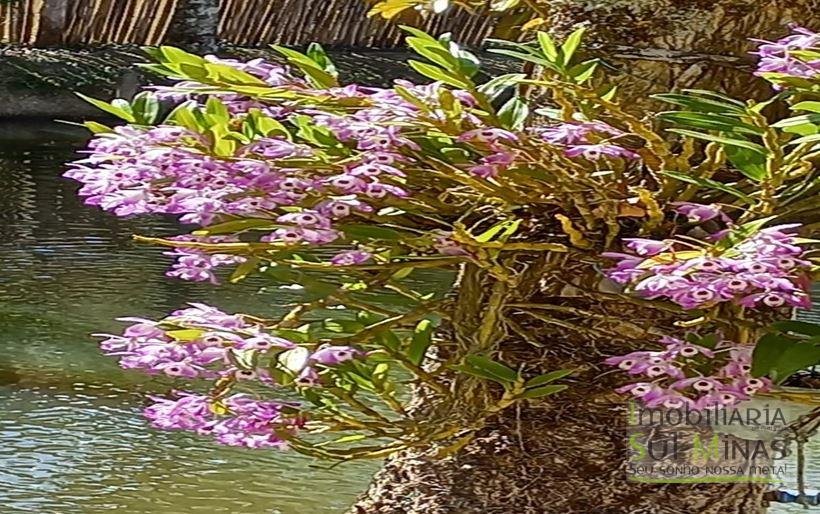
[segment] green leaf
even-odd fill
[[[331,445],[335,445],[349,443],[359,441],[367,438],[368,436],[364,434],[353,434],[341,437],[336,439],[320,442],[313,445],[316,447],[322,447]]]
[[[805,114],[783,119],[777,122],[772,124],[772,127],[785,129],[788,128],[803,125],[816,125],[820,124],[820,113],[814,113],[810,114]]]
[[[484,356],[476,355],[469,355],[465,357],[465,365],[473,370],[480,371],[492,376],[494,380],[504,383],[512,383],[519,379],[518,373],[514,370],[501,363]]]
[[[321,69],[334,77],[339,76],[335,65],[320,44],[313,42],[308,45],[306,55],[319,65]]]
[[[502,126],[511,130],[517,130],[522,128],[529,114],[529,109],[528,105],[523,98],[516,96],[507,101],[501,108],[498,113],[499,120]]]
[[[205,109],[206,114],[216,123],[225,123],[230,122],[231,116],[226,106],[217,98],[213,96],[209,96],[206,102]]]
[[[315,61],[309,56],[288,48],[277,45],[272,45],[273,49],[287,58],[289,62],[301,70],[306,76],[311,84],[318,88],[329,88],[338,86],[338,82],[335,76],[324,69],[323,65]]]
[[[549,61],[538,54],[531,52],[522,51],[499,48],[490,48],[487,52],[503,55],[527,62],[531,62],[553,70],[560,71],[555,63]]]
[[[714,113],[703,113],[684,111],[669,111],[659,113],[655,116],[663,120],[669,121],[678,125],[708,130],[713,130],[727,132],[743,133],[753,135],[759,135],[763,133],[762,129],[742,122],[735,117]]]
[[[455,87],[462,89],[470,89],[474,87],[471,83],[467,82],[436,66],[413,60],[407,62],[412,69],[422,75],[435,81],[440,81]]]
[[[689,176],[679,172],[669,171],[661,171],[661,173],[681,181],[724,192],[725,193],[730,194],[751,204],[755,201],[743,192],[726,184],[710,179]]]
[[[350,238],[360,240],[372,239],[387,240],[399,240],[404,238],[404,235],[400,232],[391,228],[373,225],[359,224],[343,224],[338,227],[343,232]]]
[[[331,319],[330,318],[323,320],[322,327],[326,330],[330,332],[342,334],[354,334],[359,332],[365,328],[364,324],[356,320],[338,319]]]
[[[260,259],[256,257],[248,257],[245,261],[239,264],[234,270],[229,279],[230,283],[237,283],[246,278],[247,276],[256,271],[260,263]]]
[[[537,34],[538,43],[544,56],[551,61],[557,61],[558,55],[558,50],[553,40],[549,34],[540,30]]]
[[[820,134],[815,134],[805,135],[805,136],[792,140],[787,143],[788,146],[820,141]]]
[[[538,387],[531,389],[526,390],[516,397],[526,399],[533,399],[542,397],[554,394],[563,391],[569,387],[566,385],[546,385],[548,386]]]
[[[746,177],[758,182],[762,180],[767,176],[766,161],[766,157],[756,152],[744,148],[736,147],[726,147],[725,150],[728,161]]]
[[[820,101],[803,101],[795,104],[791,106],[791,110],[798,111],[800,110],[813,112],[816,113],[820,113]]]
[[[684,107],[689,110],[699,112],[709,112],[726,114],[743,115],[747,114],[745,106],[741,106],[731,102],[695,96],[688,94],[665,93],[650,96],[651,98]]]
[[[714,91],[699,89],[694,89],[690,88],[688,89],[683,89],[682,92],[692,95],[697,95],[709,97],[719,100],[727,104],[733,105],[737,107],[745,109],[747,104],[742,101]]]
[[[518,219],[514,220],[508,220],[497,223],[483,233],[473,238],[478,242],[485,243],[494,240],[505,241],[516,232],[522,221],[523,220]]]
[[[417,28],[411,26],[405,25],[399,25],[399,28],[406,32],[407,32],[416,37],[422,39],[427,40],[433,42],[438,42],[438,40],[429,34]]]
[[[581,27],[570,34],[560,48],[562,61],[565,66],[569,65],[582,40],[585,31],[585,27]]]
[[[100,109],[124,120],[130,123],[135,123],[136,119],[130,111],[112,104],[107,103],[107,102],[89,97],[80,93],[74,93],[82,99]]]
[[[531,388],[540,386],[554,381],[572,374],[576,370],[570,369],[562,369],[539,375],[528,380],[524,385],[525,388]]]
[[[459,68],[458,59],[455,57],[444,47],[437,41],[433,41],[412,37],[407,37],[406,42],[414,52],[426,58],[432,62],[440,66],[449,73],[456,73]]]
[[[113,129],[105,125],[92,121],[86,121],[81,124],[89,129],[93,134],[108,133],[113,132]]]
[[[593,59],[581,63],[570,68],[567,72],[577,83],[582,84],[591,78],[601,60]]]
[[[494,100],[508,88],[515,85],[520,81],[526,78],[526,74],[516,73],[512,73],[495,77],[487,82],[478,86],[478,91],[486,95],[490,101]]]
[[[183,342],[187,342],[195,340],[201,337],[206,331],[201,329],[182,329],[176,330],[166,331],[166,335],[172,338],[177,341]]]
[[[694,333],[690,333],[686,335],[686,339],[691,343],[711,349],[715,349],[720,340],[716,334],[707,334],[703,336],[699,336]]]
[[[428,349],[432,342],[433,324],[431,320],[425,319],[419,322],[414,329],[411,341],[407,351],[407,356],[410,361],[416,365],[420,365]]]
[[[395,333],[391,331],[382,331],[377,334],[375,338],[376,342],[381,345],[391,350],[396,351],[401,347],[401,341]]]
[[[200,65],[206,62],[205,59],[194,54],[189,53],[181,49],[170,46],[160,46],[159,51],[162,57],[163,62],[178,64],[186,63],[187,64]]]
[[[240,219],[212,225],[196,230],[191,234],[205,236],[241,232],[250,229],[271,229],[279,227],[274,220],[265,219],[250,218],[248,219]]]
[[[204,130],[204,128],[192,111],[196,108],[196,103],[192,101],[186,101],[177,106],[167,117],[166,122],[173,123],[195,132],[200,133]]]
[[[145,91],[140,93],[135,96],[131,103],[131,112],[136,119],[136,122],[143,125],[150,125],[156,122],[160,108],[160,103],[152,92]]]
[[[753,376],[760,376],[767,375],[776,383],[781,383],[796,372],[815,365],[820,364],[820,345],[813,341],[803,341],[777,334],[767,334],[760,339],[754,349],[751,372]]]
[[[715,135],[697,132],[689,130],[679,129],[669,129],[669,132],[676,133],[687,136],[712,142],[720,143],[725,146],[734,146],[744,148],[766,155],[768,151],[763,146],[747,140],[736,139]]]
[[[784,332],[792,332],[808,336],[820,336],[820,324],[796,320],[787,320],[783,321],[778,321],[771,324],[772,328]]]

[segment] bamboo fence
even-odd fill
[[[75,46],[112,43],[125,44],[156,45],[165,41],[175,11],[182,0],[0,0],[0,43],[39,46]],[[368,5],[362,0],[220,0],[219,38],[224,42],[241,46],[259,46],[270,44],[299,45],[314,41],[330,46],[362,48],[393,48],[401,46],[402,33],[394,24],[366,16]],[[492,31],[494,20],[488,16],[475,16],[460,10],[422,20],[415,24],[432,33],[453,32],[455,38],[464,44],[477,44]]]

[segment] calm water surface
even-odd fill
[[[0,514],[94,514],[117,510],[128,513],[185,514],[189,513],[300,514],[341,513],[367,484],[376,464],[345,465],[330,472],[298,454],[225,448],[185,434],[150,430],[140,414],[146,393],[163,393],[173,386],[171,382],[153,380],[118,368],[114,360],[101,355],[89,333],[119,330],[115,317],[129,315],[152,317],[182,307],[186,301],[212,302],[224,309],[261,313],[275,313],[289,300],[285,290],[259,294],[253,286],[212,286],[179,282],[162,276],[168,261],[158,249],[132,243],[129,236],[134,233],[172,234],[179,229],[172,220],[146,218],[122,220],[83,205],[75,197],[76,184],[59,177],[65,161],[74,156],[70,143],[34,144],[8,140],[0,146],[0,485]]]
[[[156,316],[181,307],[187,301],[212,302],[224,309],[264,314],[278,312],[289,300],[287,291],[260,292],[252,285],[224,285],[219,288],[167,279],[162,275],[168,262],[159,249],[135,244],[129,239],[132,233],[172,234],[179,228],[172,220],[144,218],[125,221],[82,205],[75,196],[76,184],[59,177],[64,162],[74,157],[71,141],[41,142],[58,135],[50,125],[33,126],[37,145],[20,139],[30,127],[0,127],[0,485],[0,514],[95,514],[117,510],[131,514],[241,513],[246,514],[317,514],[342,512],[367,483],[376,463],[345,465],[330,472],[298,454],[225,448],[185,434],[150,430],[139,413],[146,394],[166,392],[173,384],[119,369],[113,360],[101,355],[88,333],[119,330],[114,318],[127,315]],[[820,444],[815,440],[810,456],[809,486],[820,485]],[[771,512],[806,512],[797,506],[776,506]]]

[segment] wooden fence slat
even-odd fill
[[[262,46],[273,43],[301,45],[314,41],[330,46],[391,48],[402,45],[403,33],[392,23],[381,19],[365,17],[369,6],[362,0],[220,0],[218,35],[220,40],[241,46]],[[19,0],[10,4],[0,4],[0,42],[45,45],[61,44],[128,43],[156,45],[164,40],[180,0]],[[478,44],[493,31],[494,19],[487,15],[474,15],[461,11],[454,11],[438,16],[432,16],[417,21],[420,27],[431,33],[453,32],[456,39],[466,45]]]

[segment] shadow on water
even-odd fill
[[[94,514],[118,510],[132,514],[242,513],[251,514],[341,513],[366,483],[374,468],[372,463],[343,466],[330,471],[310,466],[313,462],[293,453],[263,452],[221,447],[185,434],[150,430],[139,412],[147,394],[166,392],[173,383],[119,370],[114,361],[101,355],[89,333],[118,330],[117,316],[158,316],[192,301],[212,302],[222,308],[268,315],[280,312],[289,299],[282,290],[262,293],[251,284],[214,286],[177,282],[163,276],[168,261],[157,248],[138,245],[131,240],[131,233],[172,234],[180,229],[173,220],[162,218],[119,219],[84,205],[75,197],[76,184],[60,177],[65,162],[74,157],[78,139],[83,134],[63,125],[24,122],[0,126],[0,485],[0,514]]]

